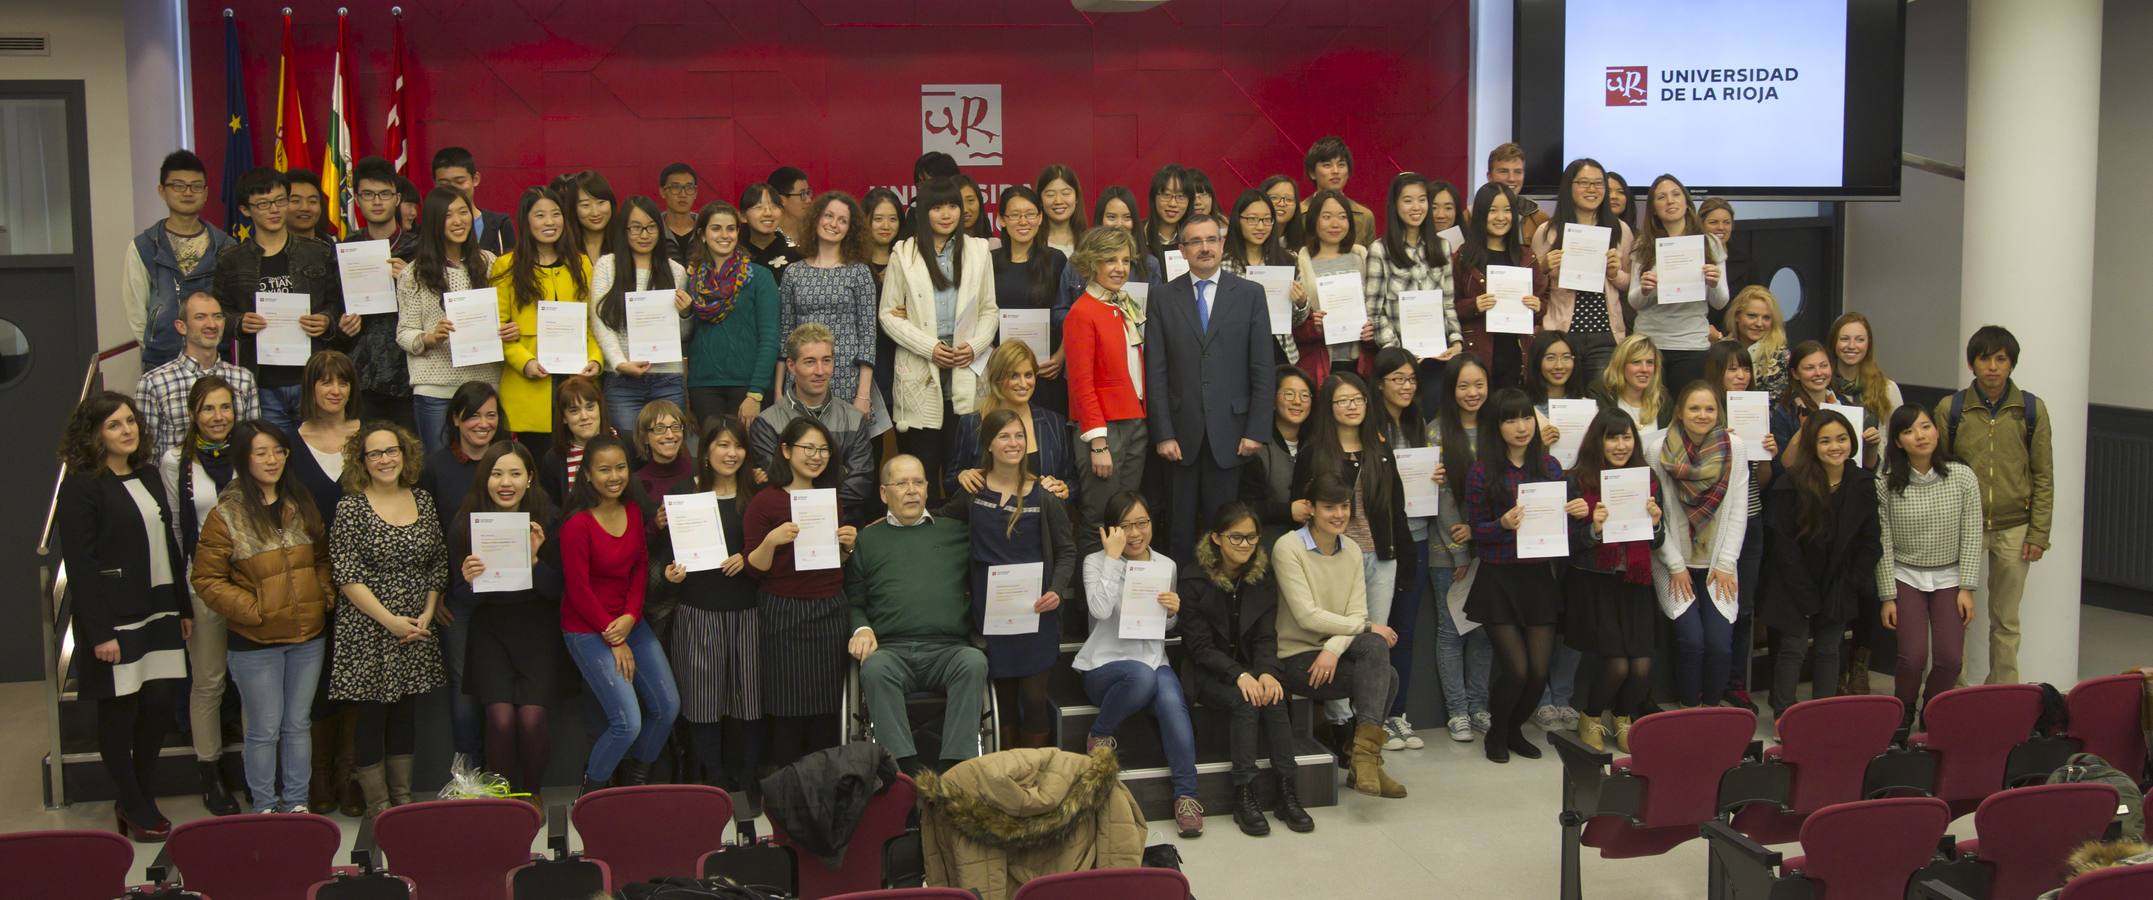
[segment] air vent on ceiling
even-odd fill
[[[51,56],[49,34],[41,33],[0,33],[0,56]]]

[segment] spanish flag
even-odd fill
[[[353,117],[355,112],[352,96],[351,57],[348,45],[348,14],[340,9],[338,27],[338,41],[330,100],[330,119],[321,168],[323,194],[330,227],[340,236],[350,235],[357,222],[350,172],[353,156]]]
[[[277,108],[274,149],[274,167],[278,172],[286,171],[295,165],[303,166],[310,157],[307,145],[307,136],[296,78],[294,47],[291,16],[288,11],[284,16],[277,93]]]

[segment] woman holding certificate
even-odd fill
[[[587,311],[582,305],[590,299],[590,266],[566,217],[560,196],[545,187],[526,188],[519,202],[515,249],[494,261],[488,276],[496,291],[500,322],[515,325],[516,339],[505,341],[500,387],[504,415],[519,430],[516,437],[531,448],[545,446],[553,427],[554,378],[580,374],[593,379],[600,375],[602,352],[589,336]]]
[[[742,212],[724,201],[713,201],[699,211],[696,228],[699,239],[686,267],[691,322],[686,350],[689,411],[698,421],[729,414],[750,423],[771,397],[771,382],[762,377],[774,372],[779,353],[777,277],[752,259],[742,245]],[[779,237],[771,246],[789,247]]]
[[[1748,659],[1755,645],[1754,632],[1755,603],[1765,545],[1763,534],[1763,494],[1771,479],[1773,458],[1778,454],[1778,444],[1768,427],[1746,426],[1762,433],[1752,437],[1762,451],[1751,455],[1746,531],[1737,568],[1739,587],[1738,615],[1734,622],[1734,645],[1737,662],[1731,669],[1726,700],[1740,707],[1755,709],[1747,689]],[[1705,381],[1716,386],[1719,400],[1731,428],[1742,428],[1728,400],[1729,393],[1757,390],[1751,355],[1738,341],[1716,341],[1705,360]]]
[[[1746,535],[1749,471],[1746,441],[1725,429],[1715,388],[1698,380],[1676,395],[1676,426],[1668,428],[1663,439],[1645,447],[1646,459],[1658,476],[1663,494],[1675,500],[1653,574],[1663,613],[1674,622],[1673,689],[1675,701],[1687,707],[1720,702],[1733,664],[1733,624],[1739,609],[1738,561]]]
[[[958,233],[963,203],[953,180],[935,179],[922,185],[912,211],[914,237],[896,242],[879,303],[881,328],[898,345],[892,372],[895,422],[900,450],[921,459],[933,494],[939,494],[947,462],[948,431],[962,414],[973,412],[978,392],[978,375],[998,333],[999,320],[991,253],[987,240]]]
[[[1139,493],[1128,490],[1109,499],[1106,507],[1107,525],[1100,528],[1102,548],[1084,557],[1084,590],[1091,621],[1090,633],[1071,665],[1082,675],[1085,693],[1100,709],[1086,737],[1087,750],[1102,744],[1115,749],[1117,728],[1128,716],[1148,710],[1156,720],[1170,771],[1176,825],[1182,838],[1199,837],[1202,832],[1203,807],[1197,799],[1194,736],[1180,680],[1169,665],[1165,652],[1165,633],[1174,628],[1182,605],[1175,588],[1177,572],[1173,559],[1150,548],[1154,520]]]
[[[1561,466],[1547,453],[1530,399],[1520,389],[1498,389],[1480,417],[1479,450],[1465,484],[1464,514],[1470,526],[1479,566],[1464,609],[1468,617],[1482,625],[1494,647],[1495,668],[1491,702],[1492,724],[1483,748],[1488,761],[1507,764],[1512,753],[1532,760],[1541,757],[1541,749],[1523,736],[1522,729],[1546,687],[1561,599],[1547,556],[1521,557],[1520,546],[1525,530],[1545,528],[1546,506],[1527,511],[1527,488],[1539,483],[1563,481]],[[1582,501],[1571,501],[1558,510],[1574,518],[1582,512]]]
[[[988,665],[1003,723],[1001,748],[1049,746],[1052,711],[1048,701],[1049,674],[1059,655],[1060,630],[1058,609],[1075,573],[1076,553],[1065,505],[1046,486],[1027,461],[1026,425],[1013,410],[1000,408],[981,420],[979,444],[987,449],[980,490],[954,492],[941,513],[967,521],[971,538],[973,623],[985,637]]]
[[[1842,634],[1866,603],[1874,604],[1882,553],[1876,484],[1869,471],[1851,463],[1860,446],[1851,422],[1836,411],[1826,409],[1810,415],[1797,437],[1805,452],[1774,483],[1766,502],[1767,566],[1770,574],[1758,614],[1777,634],[1771,704],[1781,713],[1794,704],[1802,663],[1813,646],[1813,698],[1832,697],[1839,693]]]
[[[1440,513],[1437,533],[1431,536],[1429,559],[1436,615],[1436,659],[1446,718],[1446,730],[1453,742],[1471,742],[1476,731],[1486,733],[1493,726],[1488,697],[1492,650],[1486,630],[1475,628],[1461,633],[1448,596],[1456,579],[1467,577],[1473,562],[1470,526],[1465,522],[1460,501],[1477,453],[1480,415],[1489,395],[1488,371],[1476,356],[1461,354],[1445,364],[1432,429],[1441,453],[1444,477],[1439,487]]]
[[[762,714],[759,624],[756,583],[745,571],[744,512],[754,487],[745,477],[749,440],[746,429],[735,417],[721,416],[708,421],[694,489],[713,495],[719,524],[729,555],[715,568],[685,571],[677,590],[681,601],[674,614],[670,649],[680,692],[682,715],[689,722],[691,745],[707,780],[729,791],[756,788],[757,743],[749,734],[760,731]]]
[[[1476,191],[1471,217],[1465,222],[1464,243],[1454,253],[1451,267],[1455,289],[1452,296],[1465,348],[1489,368],[1493,387],[1514,387],[1521,383],[1523,345],[1537,329],[1546,282],[1525,236],[1518,234],[1518,197],[1502,182],[1489,182]]]
[[[1373,370],[1383,409],[1378,421],[1400,469],[1400,504],[1406,507],[1414,564],[1410,578],[1399,581],[1387,623],[1399,634],[1399,642],[1391,651],[1391,664],[1399,673],[1400,687],[1385,720],[1385,750],[1422,749],[1425,745],[1405,715],[1414,659],[1414,634],[1423,599],[1431,595],[1440,598],[1447,594],[1453,569],[1465,561],[1464,547],[1452,547],[1447,528],[1464,522],[1455,502],[1440,489],[1446,474],[1432,424],[1424,419],[1418,396],[1420,359],[1402,347],[1387,347],[1375,355]],[[1424,465],[1428,476],[1408,478],[1409,460]],[[1426,499],[1424,510],[1413,510],[1415,493]]]
[[[1706,232],[1684,185],[1672,175],[1663,174],[1654,180],[1649,191],[1644,233],[1640,235],[1630,256],[1635,277],[1628,288],[1628,306],[1637,311],[1634,332],[1651,337],[1665,358],[1667,383],[1680,387],[1699,377],[1710,339],[1709,318],[1729,304],[1729,291],[1722,271],[1727,253],[1719,239]],[[1663,240],[1671,258],[1660,259]]]
[[[1031,315],[1046,319],[1045,347],[1035,348],[1046,357],[1037,362],[1037,390],[1042,405],[1058,414],[1068,410],[1061,320],[1083,284],[1070,276],[1066,255],[1043,242],[1041,198],[1028,187],[1014,184],[1004,189],[998,206],[1003,229],[1001,245],[993,254],[998,310],[1029,310]],[[1001,339],[1005,346],[1014,339],[1006,332]]]
[[[1663,542],[1661,492],[1642,456],[1637,426],[1625,413],[1602,409],[1585,432],[1576,466],[1569,473],[1569,497],[1586,503],[1587,517],[1571,519],[1571,552],[1564,586],[1566,643],[1576,652],[1593,654],[1602,662],[1576,726],[1580,740],[1595,750],[1604,750],[1610,733],[1621,752],[1628,753],[1631,722],[1652,710],[1648,703],[1651,659],[1657,654],[1657,610],[1652,588],[1652,553]],[[1602,716],[1612,711],[1612,728]]]
[[[1601,233],[1595,245],[1606,246],[1603,290],[1575,290],[1557,285],[1550,289],[1544,319],[1545,328],[1570,334],[1572,347],[1586,371],[1601,371],[1626,330],[1620,299],[1630,286],[1632,275],[1626,266],[1635,239],[1630,227],[1609,204],[1611,180],[1596,160],[1584,158],[1573,161],[1564,171],[1553,216],[1531,236],[1531,248],[1551,279],[1558,282],[1565,257],[1566,226],[1582,226],[1585,236]],[[1573,258],[1573,273],[1579,268]]]
[[[1319,191],[1309,198],[1304,215],[1306,240],[1296,256],[1297,276],[1309,314],[1295,334],[1298,356],[1296,363],[1322,386],[1331,371],[1356,371],[1360,345],[1375,340],[1375,326],[1367,314],[1366,290],[1362,284],[1369,250],[1353,242],[1353,215],[1350,201],[1337,191]],[[1326,317],[1338,320],[1326,326]]]
[[[1368,247],[1363,275],[1367,316],[1374,324],[1372,342],[1362,345],[1362,375],[1377,378],[1369,367],[1378,350],[1401,346],[1404,338],[1399,295],[1408,292],[1440,292],[1451,284],[1450,249],[1430,219],[1435,188],[1425,176],[1407,171],[1395,177],[1390,186],[1387,224],[1383,236]],[[1444,330],[1444,349],[1423,359],[1416,354],[1416,363],[1427,365],[1431,383],[1441,360],[1447,360],[1463,347],[1455,306],[1436,301]],[[1443,196],[1454,204],[1454,197],[1447,192]]]
[[[643,620],[648,558],[641,499],[633,486],[627,450],[615,437],[594,438],[586,447],[585,474],[568,493],[558,537],[563,582],[560,625],[567,651],[604,712],[606,726],[589,752],[582,779],[583,793],[613,784],[643,784],[669,736],[680,702],[668,659],[651,628]]]
[[[449,401],[461,385],[474,381],[496,386],[502,370],[498,361],[455,364],[455,325],[446,307],[446,299],[461,292],[488,287],[487,276],[495,256],[478,248],[472,238],[473,208],[467,195],[453,188],[439,187],[427,193],[418,230],[416,255],[397,280],[396,342],[405,352],[416,423],[422,444],[430,454],[449,444]],[[509,329],[504,325],[482,338],[498,338]]]
[[[759,591],[757,604],[762,712],[769,718],[766,761],[780,768],[811,752],[835,745],[841,740],[837,713],[845,686],[849,624],[841,557],[850,548],[857,529],[842,525],[835,490],[845,474],[833,453],[834,440],[825,426],[809,415],[794,418],[780,435],[775,454],[764,463],[771,482],[753,497],[743,515],[742,546],[752,548],[743,560]]]
[[[547,525],[553,522],[553,508],[544,492],[535,488],[536,462],[528,449],[511,441],[490,445],[478,462],[478,473],[450,524],[451,559],[457,560],[458,575],[451,583],[451,596],[467,596],[470,615],[461,690],[482,708],[486,768],[502,775],[514,790],[525,792],[537,807],[550,754],[548,707],[568,694],[570,665],[563,657],[560,621],[561,574],[558,546],[548,547]],[[523,572],[504,567],[489,584],[487,558],[501,564],[504,556],[522,564]]]
[[[980,412],[960,417],[953,441],[945,489],[952,493],[959,489],[978,491],[984,467],[978,427],[984,416],[1000,409],[1010,409],[1024,428],[1027,448],[1026,463],[1053,495],[1066,502],[1069,497],[1068,480],[1074,476],[1065,418],[1035,402],[1037,386],[1037,361],[1029,345],[1020,341],[1000,344],[990,358],[985,376],[993,391],[979,399]]]
[[[590,292],[595,299],[590,320],[591,331],[605,363],[604,392],[614,428],[620,434],[633,433],[636,414],[647,402],[663,399],[685,406],[684,360],[653,359],[652,343],[672,345],[656,349],[675,351],[687,327],[687,294],[677,289],[687,283],[684,265],[668,258],[660,249],[662,215],[657,204],[646,196],[630,196],[623,206],[624,240],[615,241],[616,251],[596,259],[592,266]],[[629,292],[667,292],[662,304],[644,301],[631,310]],[[673,334],[637,341],[644,331],[641,326],[649,326],[661,332],[670,329]],[[633,272],[633,278],[621,277],[624,272]]]

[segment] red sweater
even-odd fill
[[[589,510],[578,512],[561,525],[559,541],[565,585],[561,610],[561,626],[564,632],[598,633],[622,614],[641,620],[648,576],[648,553],[639,506],[628,501],[625,505],[627,526],[618,538],[606,532]]]
[[[1072,413],[1078,423],[1080,436],[1104,429],[1109,421],[1145,420],[1147,410],[1131,376],[1124,317],[1118,308],[1087,293],[1077,298],[1064,320],[1063,337]],[[1141,364],[1143,350],[1139,348],[1137,361]]]
[[[745,569],[763,592],[778,597],[797,599],[821,599],[839,595],[844,589],[844,568],[799,572],[794,565],[794,546],[788,543],[773,550],[771,567],[766,571],[757,570],[751,562]],[[772,485],[759,490],[750,501],[743,515],[743,546],[749,552],[760,546],[770,532],[778,526],[791,521],[790,491]],[[843,511],[839,510],[841,523]]]

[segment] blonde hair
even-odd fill
[[[1656,426],[1660,409],[1669,402],[1664,382],[1664,361],[1654,342],[1643,334],[1631,333],[1618,343],[1606,368],[1601,375],[1601,387],[1610,401],[1619,404],[1625,394],[1624,370],[1629,363],[1648,354],[1655,364],[1654,378],[1643,394],[1639,404],[1640,420],[1637,424],[1642,431]]]
[[[1773,294],[1763,285],[1752,285],[1742,289],[1725,309],[1721,331],[1731,339],[1741,343],[1740,317],[1752,302],[1763,302],[1770,314],[1771,323],[1765,335],[1753,345],[1744,345],[1751,353],[1753,368],[1761,370],[1769,365],[1779,351],[1787,347],[1784,318]],[[1758,371],[1760,379],[1763,373]]]
[[[1089,229],[1079,238],[1075,253],[1069,262],[1081,278],[1088,282],[1096,280],[1097,267],[1107,258],[1118,252],[1127,253],[1133,267],[1138,261],[1135,238],[1128,228],[1101,226]]]
[[[1846,378],[1847,373],[1840,373],[1841,365],[1836,349],[1840,333],[1849,325],[1860,325],[1869,338],[1868,348],[1861,362],[1855,365],[1851,376],[1859,384],[1861,405],[1879,422],[1888,422],[1893,411],[1888,388],[1890,382],[1876,362],[1877,354],[1877,341],[1875,329],[1864,315],[1857,311],[1848,311],[1835,320],[1828,333],[1828,350],[1835,372]]]

